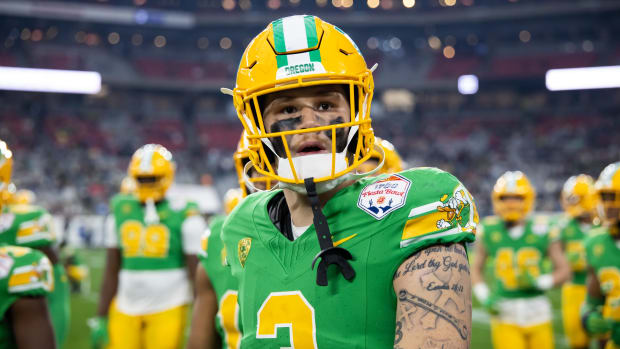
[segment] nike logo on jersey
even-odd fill
[[[349,236],[334,242],[333,244],[334,246],[335,247],[357,236],[358,234],[356,233]]]

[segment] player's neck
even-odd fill
[[[313,225],[313,212],[307,195],[288,189],[283,189],[284,196],[291,215],[292,220],[294,225],[299,227]],[[351,180],[342,183],[333,189],[319,195],[319,200],[321,204],[322,209],[328,201],[339,191],[345,187],[350,185],[355,181]]]

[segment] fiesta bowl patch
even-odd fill
[[[403,206],[404,206],[411,183],[411,181],[397,174],[393,174],[386,178],[370,184],[365,187],[360,193],[358,200],[358,207],[379,220],[391,212]]]

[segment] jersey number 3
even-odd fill
[[[168,255],[170,232],[166,226],[160,224],[150,225],[145,227],[141,222],[132,220],[124,223],[120,228],[120,232],[124,257],[140,257],[163,258]]]
[[[290,348],[301,349],[317,349],[315,316],[313,308],[300,291],[291,291],[287,292],[272,292],[263,303],[258,312],[258,320],[256,338],[277,338],[277,329],[283,327],[288,327],[290,335]]]

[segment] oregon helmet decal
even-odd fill
[[[148,144],[139,148],[133,155],[128,168],[128,176],[135,180],[136,187],[134,193],[140,201],[145,202],[148,200],[158,201],[162,199],[173,181],[175,172],[175,165],[172,158],[172,154],[163,146],[156,144]]]
[[[235,108],[247,134],[249,156],[256,170],[261,174],[272,178],[293,189],[304,191],[304,179],[312,177],[320,190],[335,187],[335,178],[340,182],[364,161],[369,158],[373,147],[374,137],[371,126],[370,111],[374,85],[372,74],[358,48],[348,35],[338,28],[314,16],[301,15],[282,18],[275,21],[253,39],[244,52],[237,74],[235,90],[231,91],[222,89],[226,93],[232,94]],[[343,85],[351,109],[349,122],[338,123],[302,129],[273,132],[265,129],[260,100],[266,95],[287,90],[320,85]],[[292,157],[287,136],[324,132],[331,137],[331,153]],[[337,147],[337,134],[346,138],[344,147]]]
[[[620,162],[615,162],[605,167],[595,184],[595,189],[598,195],[598,211],[599,215],[604,222],[608,224],[616,224],[620,222]],[[614,229],[614,233],[618,233],[618,229]]]
[[[521,171],[508,171],[499,177],[494,186],[492,193],[492,201],[494,212],[503,219],[507,221],[519,221],[525,218],[533,209],[536,195],[536,192],[529,180]],[[522,198],[520,204],[513,201],[505,200],[510,197]]]
[[[591,176],[583,174],[575,176],[571,176],[565,183],[562,189],[561,198],[562,207],[569,216],[574,217],[578,217],[586,215],[594,216],[596,208],[596,192],[594,188],[594,182]]]

